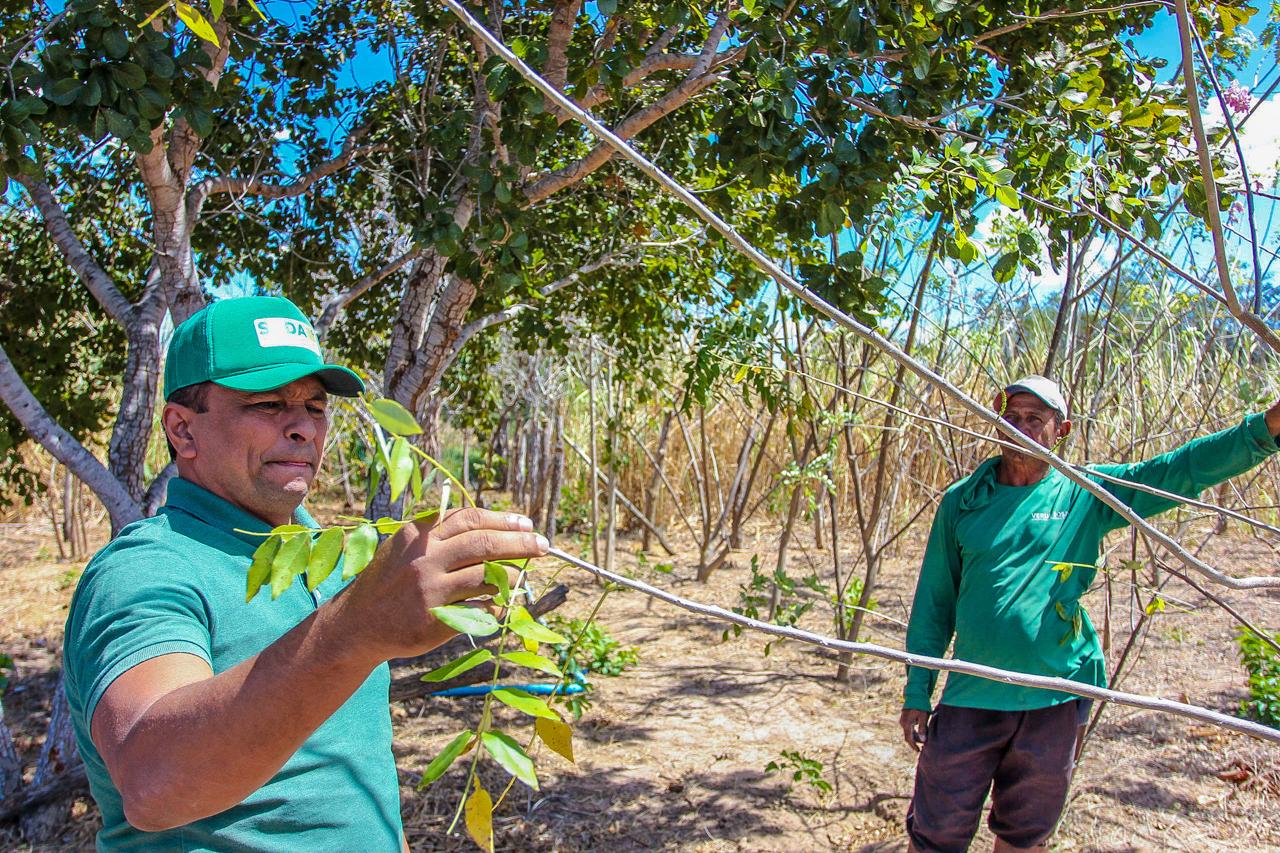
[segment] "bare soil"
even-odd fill
[[[792,643],[766,646],[759,636],[722,640],[722,626],[629,592],[613,592],[604,603],[599,618],[615,638],[639,650],[639,663],[616,678],[596,676],[591,706],[575,726],[575,765],[545,751],[536,755],[541,790],[515,785],[497,814],[497,848],[510,851],[905,851],[901,825],[911,791],[914,756],[902,742],[897,724],[902,667],[875,659],[855,659],[849,684],[834,681],[835,662],[824,652]],[[1115,706],[1106,710],[1080,761],[1070,802],[1050,849],[1065,851],[1280,851],[1280,775],[1276,747],[1174,717]],[[59,666],[63,620],[83,560],[58,559],[48,523],[39,520],[0,527],[0,650],[17,661],[3,705],[30,774],[38,754]],[[1245,695],[1231,618],[1182,582],[1168,586],[1169,606],[1154,622],[1124,688],[1234,712]],[[474,850],[462,833],[445,834],[464,784],[461,765],[425,792],[414,791],[421,770],[456,732],[477,722],[481,699],[425,698],[392,704],[406,831],[413,850]],[[734,607],[753,551],[771,568],[774,543],[765,529],[706,585],[693,581],[692,548],[674,558],[650,554],[649,562],[674,562],[670,575],[637,566],[634,541],[621,542],[618,565],[688,598]],[[885,568],[877,613],[866,625],[863,638],[899,648],[922,542],[910,539]],[[1219,567],[1250,573],[1270,571],[1276,556],[1254,540],[1228,535],[1214,538],[1202,554]],[[88,797],[67,803],[64,832],[50,850],[91,850],[99,819]],[[792,751],[820,762],[830,793],[765,767]],[[566,568],[558,577],[574,588],[560,614],[585,617],[601,592],[593,580]],[[1275,630],[1279,595],[1231,593],[1226,596],[1246,617]],[[798,577],[829,564],[810,541],[793,555],[791,573]],[[1124,645],[1132,617],[1126,605],[1112,605],[1113,655]],[[820,632],[829,624],[830,611],[819,604],[800,625]],[[30,849],[11,826],[0,828],[0,849]],[[506,786],[507,774],[492,765],[482,775],[494,795]],[[1101,629],[1104,591],[1092,591],[1086,603]],[[1127,601],[1127,586],[1113,578],[1113,602]],[[983,826],[973,850],[990,849],[992,838]],[[548,582],[557,569],[548,561],[537,577]],[[91,539],[101,545],[106,532],[95,527]]]

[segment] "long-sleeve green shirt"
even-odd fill
[[[996,457],[948,489],[935,516],[919,577],[906,638],[908,652],[941,657],[955,635],[954,658],[1018,672],[1063,677],[1096,686],[1106,685],[1106,669],[1097,635],[1079,600],[1094,578],[1103,536],[1128,524],[1118,514],[1055,469],[1033,486],[1008,486],[996,482]],[[1188,497],[1248,470],[1280,449],[1267,429],[1263,414],[1254,414],[1235,427],[1194,440],[1170,452],[1139,463],[1094,466],[1096,471]],[[950,673],[941,700],[943,704],[997,710],[1030,710],[1069,701],[1072,695]],[[1105,481],[1095,480],[1144,518],[1177,506],[1177,502]],[[929,712],[938,672],[909,666],[903,706]],[[1054,569],[1072,563],[1071,572]]]

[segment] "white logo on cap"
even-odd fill
[[[314,352],[317,356],[321,355],[320,349],[313,328],[307,323],[290,318],[274,317],[257,319],[254,325],[260,347],[264,348],[286,346],[303,348]]]

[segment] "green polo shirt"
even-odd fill
[[[267,589],[245,604],[246,572],[260,538],[236,530],[267,532],[269,526],[229,502],[189,482],[176,478],[169,486],[167,503],[156,516],[129,525],[88,564],[73,597],[64,638],[64,677],[77,741],[104,824],[97,840],[99,851],[400,851],[401,819],[388,704],[389,668],[385,664],[374,670],[359,689],[302,745],[269,782],[229,810],[178,828],[151,834],[136,830],[125,819],[121,798],[89,736],[91,717],[104,692],[118,676],[145,660],[173,652],[197,655],[218,674],[253,656],[286,633],[342,588],[341,571],[334,571],[314,593],[307,591],[303,574],[274,602]],[[300,507],[297,522],[316,527],[314,520]]]
[[[1125,519],[1054,468],[1038,483],[1026,486],[1003,485],[996,481],[997,458],[988,460],[946,492],[935,517],[917,585],[905,642],[911,653],[941,657],[955,636],[954,658],[1017,672],[1060,677],[1104,687],[1108,678],[1097,634],[1080,602],[1095,576],[1101,541],[1108,532],[1127,526]],[[1251,469],[1280,449],[1259,412],[1236,426],[1192,441],[1172,451],[1143,462],[1094,466],[1099,472],[1187,497]],[[1050,706],[1075,698],[1068,694],[950,672],[941,700],[945,705],[1019,712]],[[1145,518],[1178,506],[1178,502],[1095,478],[1096,482]],[[903,706],[929,712],[938,672],[909,666]],[[1069,573],[1053,568],[1062,564],[1076,564]]]

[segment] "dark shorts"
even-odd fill
[[[930,719],[916,770],[914,796],[906,818],[907,833],[919,853],[965,853],[976,832],[989,789],[993,795],[988,825],[995,835],[1015,847],[1030,848],[1044,842],[1052,832],[1064,805],[1074,764],[1074,752],[1080,726],[1087,722],[1091,701],[1075,700],[1050,707],[1028,711],[998,711],[941,705]]]

